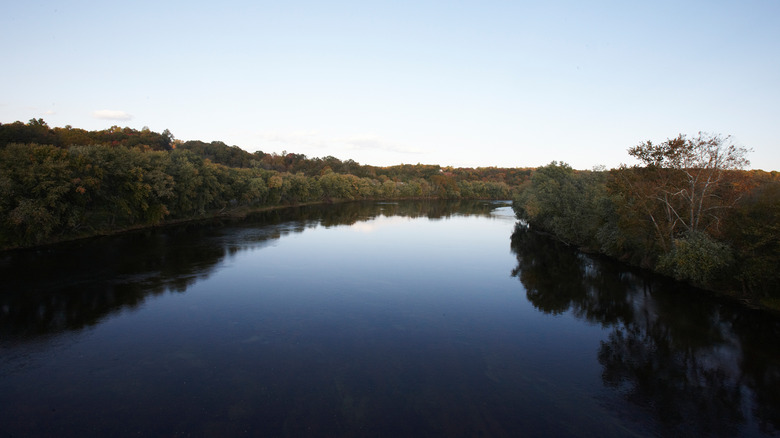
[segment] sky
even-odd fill
[[[211,1],[30,1],[5,2],[0,15],[0,42],[3,46],[0,73],[0,124],[42,118],[50,125],[98,130],[116,126],[170,131],[179,140],[222,141],[249,151],[302,153],[310,157],[334,156],[376,166],[417,163],[459,167],[536,167],[560,160],[578,169],[636,164],[626,150],[644,141],[660,142],[681,134],[695,136],[699,131],[731,136],[734,144],[751,149],[749,168],[780,171],[780,1],[489,1]]]

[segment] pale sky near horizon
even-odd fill
[[[780,1],[491,1],[295,1],[149,2],[38,1],[6,2],[0,16],[3,67],[0,71],[0,124],[42,117],[51,126],[72,126],[92,130],[117,125],[170,131],[181,140],[223,141],[250,151],[303,153],[310,157],[332,156],[378,166],[413,163],[461,166],[537,167],[557,159],[580,169],[634,163],[625,150],[645,140],[659,142],[682,133],[694,137],[699,131],[732,135],[737,145],[752,148],[750,169],[780,170]]]

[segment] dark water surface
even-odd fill
[[[774,436],[780,427],[780,320],[761,312],[749,310],[572,250],[518,227],[509,206],[490,202],[410,203],[364,203],[287,209],[236,220],[177,226],[26,251],[0,253],[0,436],[404,436]]]

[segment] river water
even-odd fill
[[[22,251],[0,252],[0,436],[372,436],[622,436],[777,436],[780,425],[780,320],[775,316],[735,305],[699,291],[567,248],[518,225],[507,202],[361,203],[302,207],[260,213],[244,218],[185,224]]]

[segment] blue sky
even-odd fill
[[[50,125],[102,129],[115,125],[171,131],[179,140],[223,141],[250,151],[303,153],[310,157],[334,156],[374,165],[417,163],[463,166],[528,167],[562,160],[579,169],[633,163],[625,150],[645,140],[661,141],[681,133],[693,135],[700,131],[732,135],[736,144],[751,148],[751,168],[780,171],[780,1],[543,1],[335,1],[109,2],[32,0],[6,3],[0,16],[0,40],[4,49],[0,74],[0,123],[43,117]]]

